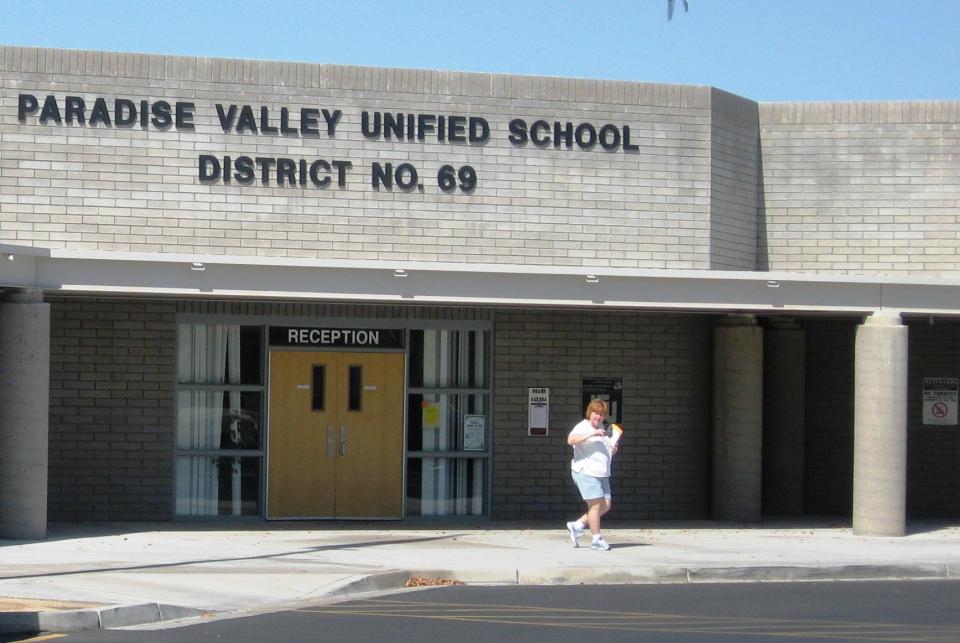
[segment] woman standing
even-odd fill
[[[607,404],[604,400],[595,399],[588,404],[585,411],[585,419],[579,422],[568,434],[567,443],[573,447],[573,458],[571,464],[572,477],[587,507],[587,511],[578,519],[566,524],[574,547],[579,547],[580,537],[588,524],[592,535],[591,549],[605,551],[611,548],[602,535],[600,525],[601,517],[612,508],[612,497],[610,485],[611,465],[612,456],[617,452],[616,442],[608,435],[604,420],[607,412]]]

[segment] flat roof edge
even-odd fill
[[[863,313],[886,310],[923,314],[960,314],[960,278],[697,270],[564,267],[508,264],[434,263],[298,259],[80,251],[0,245],[0,287],[93,295],[156,295],[182,297],[277,298],[416,303],[667,309],[727,312],[840,312]]]

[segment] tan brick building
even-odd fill
[[[902,533],[905,518],[960,516],[957,380],[960,367],[960,102],[761,104],[708,87],[0,47],[0,537],[37,537],[49,520],[376,518],[413,520],[423,516],[560,520],[578,509],[564,437],[591,395],[608,395],[627,433],[614,476],[615,518],[757,520],[765,516],[839,515],[864,533]],[[533,389],[547,389],[548,406],[532,405]]]

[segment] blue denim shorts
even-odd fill
[[[573,479],[579,490],[583,500],[588,500],[604,498],[612,498],[610,483],[608,477],[596,477],[576,472],[572,472]]]

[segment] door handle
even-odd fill
[[[347,452],[346,447],[346,426],[341,426],[339,430],[339,450],[341,456],[346,456]]]
[[[328,458],[332,458],[335,454],[334,449],[334,434],[333,436],[334,427],[331,425],[327,427],[327,452]]]

